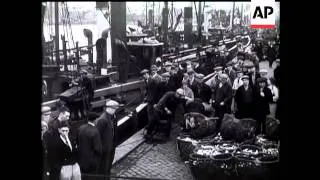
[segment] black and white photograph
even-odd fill
[[[253,15],[251,1],[217,1],[189,1],[134,1],[122,2],[66,1],[64,2],[42,2],[41,16],[42,56],[42,95],[41,110],[42,180],[273,180],[280,178],[280,124],[281,118],[280,91],[280,2],[275,2],[272,11],[275,16],[275,27],[253,27],[251,21]]]

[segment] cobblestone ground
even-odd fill
[[[154,145],[144,143],[132,152],[120,162],[112,168],[112,174],[113,176],[141,178],[159,179],[178,180],[193,180],[192,175],[188,166],[182,162],[179,156],[179,153],[177,149],[175,140],[179,132],[179,128],[175,125],[172,131],[170,140],[166,143]],[[117,178],[117,180],[123,179],[125,178]]]
[[[175,140],[179,132],[179,129],[176,124],[172,131],[170,141],[166,142],[168,143],[153,145],[144,143],[141,145],[113,167],[112,170],[112,177],[124,177],[122,178],[113,178],[113,180],[123,180],[129,178],[142,179],[146,178],[155,179],[182,180],[194,180],[192,175],[188,166],[182,162],[179,156],[179,153],[176,147],[176,142]],[[276,67],[274,62],[272,69],[269,69],[268,62],[264,61],[260,63],[260,68],[263,68],[269,70],[268,77],[273,76],[273,69]]]

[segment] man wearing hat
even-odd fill
[[[236,91],[235,96],[235,101],[237,106],[236,117],[237,118],[241,119],[244,118],[253,118],[254,112],[254,104],[253,89],[249,84],[249,76],[245,75],[241,77],[241,78],[243,82],[243,86],[242,84]]]
[[[157,82],[155,83],[160,83],[161,81],[161,77],[158,73],[158,69],[156,65],[152,65],[150,69],[151,71],[151,78],[152,78]]]
[[[178,66],[172,66],[170,72],[170,76],[168,82],[170,91],[174,91],[180,87],[181,87],[181,82],[183,78],[184,77],[179,76],[178,71]]]
[[[196,92],[199,90],[197,90],[199,82],[197,81],[196,80],[195,75],[195,71],[191,68],[189,68],[187,74],[188,72],[189,78],[188,83],[188,87],[193,91],[194,95],[194,97],[199,97],[199,94]]]
[[[273,42],[269,42],[268,45],[267,54],[269,63],[269,67],[271,70],[272,66],[272,65],[276,58],[276,52],[275,48],[273,44]]]
[[[268,76],[268,70],[264,69],[262,69],[259,71],[260,77],[267,78],[268,80],[267,74]]]
[[[107,100],[106,103],[104,112],[102,113],[100,117],[95,120],[96,127],[97,127],[99,131],[102,144],[102,155],[101,162],[99,168],[99,172],[100,174],[104,174],[106,176],[111,176],[110,175],[112,164],[114,157],[116,145],[116,138],[117,120],[115,116],[116,111],[117,111],[120,106],[120,105],[117,101],[111,100]],[[110,179],[110,177],[106,178]]]
[[[278,88],[279,90],[280,88],[279,89],[280,85],[280,59],[277,59],[276,62],[276,68],[274,70],[274,77],[276,81],[276,85]]]
[[[257,79],[258,86],[254,88],[254,97],[255,117],[256,121],[257,119],[257,124],[256,135],[260,134],[261,133],[265,133],[265,125],[266,117],[269,113],[270,115],[270,110],[269,103],[273,100],[271,91],[267,86],[267,79],[262,77]]]
[[[231,61],[227,63],[226,66],[225,73],[229,76],[231,83],[232,85],[236,77],[236,73],[233,69],[233,62]]]
[[[94,88],[93,84],[94,82],[88,77],[88,73],[87,70],[83,69],[81,69],[80,72],[80,78],[76,79],[71,82],[70,86],[74,85],[76,86],[80,86],[81,88],[81,93],[82,93],[81,97],[75,98],[72,104],[68,104],[71,109],[73,113],[72,113],[75,117],[75,119],[78,119],[78,110],[79,110],[81,114],[81,118],[82,118],[86,117],[87,113],[91,106],[91,102],[93,98],[94,94]],[[73,107],[78,107],[74,109]]]
[[[102,157],[102,143],[100,134],[98,129],[95,123],[94,122],[95,118],[89,118],[87,123],[84,124],[79,127],[78,132],[78,138],[77,136],[79,150],[78,153],[79,162],[80,168],[82,173],[94,174],[98,173],[99,168],[101,159]]]
[[[42,114],[41,120],[46,122],[47,124],[52,120],[51,115],[51,108],[48,106],[44,106],[41,108]]]
[[[159,101],[158,103],[154,105],[155,110],[158,114],[159,117],[160,113],[165,113],[168,117],[169,122],[170,120],[170,128],[168,129],[167,136],[169,139],[170,135],[171,127],[171,123],[174,117],[174,115],[178,105],[182,103],[184,104],[190,98],[187,98],[184,94],[184,93],[183,89],[180,88],[175,91],[170,91],[165,94]],[[154,122],[149,122],[147,133],[147,135],[151,136],[151,134],[154,129],[156,125],[156,121],[152,121]]]
[[[237,68],[236,71],[236,77],[233,83],[233,84],[232,88],[234,93],[233,93],[234,95],[236,91],[241,85],[242,87],[243,83],[242,79],[243,73],[241,69],[239,68]]]
[[[164,72],[166,73],[161,74],[162,78],[162,80],[159,85],[157,98],[157,102],[164,94],[174,88],[172,87],[170,87],[169,81],[170,77],[170,73],[168,72]]]
[[[219,119],[217,126],[219,130],[224,114],[227,113],[231,113],[231,108],[232,92],[232,88],[230,84],[228,82],[228,76],[225,74],[220,74],[219,77],[219,81],[215,90],[213,91],[212,96],[212,104],[216,111],[216,116],[220,118]]]
[[[148,118],[149,122],[154,121],[156,121],[156,118],[153,106],[154,106],[154,104],[158,102],[158,85],[159,85],[156,81],[156,80],[151,77],[148,70],[145,69],[141,71],[141,73],[142,75],[146,84],[146,93],[145,102],[147,102],[147,110]]]
[[[168,61],[166,61],[164,65],[165,67],[166,72],[170,72],[172,65],[172,63]]]

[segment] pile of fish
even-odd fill
[[[214,156],[222,154],[233,153],[238,147],[238,146],[231,144],[220,144],[216,145],[201,145],[196,149],[194,153],[204,156],[213,158]]]

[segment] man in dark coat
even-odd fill
[[[162,80],[159,85],[157,99],[157,103],[159,99],[160,101],[160,99],[166,92],[171,91],[173,91],[171,90],[175,87],[171,87],[173,86],[169,84],[170,75],[169,72],[165,72],[167,73],[164,73],[160,76],[162,76]]]
[[[147,102],[147,108],[148,120],[149,124],[147,128],[147,134],[145,135],[145,139],[149,141],[150,140],[152,139],[152,131],[148,129],[150,129],[150,124],[152,125],[155,120],[155,123],[158,119],[158,118],[155,114],[154,107],[152,106],[157,103],[158,87],[157,80],[156,80],[149,75],[149,71],[145,69],[141,71],[141,75],[142,75],[146,84],[146,93],[145,102]],[[152,126],[151,129],[153,128]]]
[[[266,117],[269,113],[270,115],[270,110],[269,103],[273,100],[271,91],[267,86],[267,79],[265,78],[259,78],[257,79],[258,87],[255,88],[254,93],[254,100],[255,114],[255,118],[257,121],[257,125],[256,134],[265,133],[265,127]]]
[[[272,65],[276,58],[276,52],[275,48],[272,43],[269,43],[267,51],[267,53],[269,64],[269,68],[272,68]]]
[[[81,125],[78,132],[79,158],[79,162],[82,174],[83,173],[97,174],[98,170],[102,152],[102,147],[100,134],[95,124],[93,123],[94,119],[89,119],[88,123]]]
[[[217,124],[218,129],[219,129],[224,115],[226,113],[231,113],[232,92],[232,88],[230,84],[227,82],[228,78],[229,77],[225,74],[221,74],[219,77],[220,81],[217,85],[217,87],[213,93],[212,96],[212,104],[216,111],[216,116],[219,117],[219,120]]]
[[[194,97],[198,98],[199,97],[198,90],[198,86],[199,82],[196,80],[195,75],[195,71],[193,69],[189,69],[187,72],[189,76],[188,83],[188,87],[193,91],[194,95]]]
[[[189,98],[183,95],[184,93],[183,89],[180,88],[175,91],[170,91],[165,94],[159,101],[158,103],[154,105],[155,112],[157,112],[157,116],[160,116],[160,114],[166,114],[169,121],[170,121],[170,125],[168,129],[167,136],[168,138],[170,135],[171,127],[171,123],[174,117],[175,112],[177,108],[178,104],[185,103]],[[147,130],[152,132],[156,125],[156,121],[153,121],[153,122],[149,124],[149,129]]]
[[[233,68],[233,64],[231,61],[227,63],[226,66],[225,73],[229,76],[232,86],[233,84],[233,83],[236,77],[236,73],[234,69]]]
[[[57,143],[56,139],[60,136],[58,130],[61,122],[68,121],[70,117],[70,113],[66,107],[61,107],[60,110],[58,117],[52,120],[48,123],[48,131],[44,134],[43,139],[44,145],[47,149],[48,164],[48,168],[50,172],[50,180],[55,180],[59,179],[60,171],[61,165],[60,167],[57,161],[57,150],[56,152]],[[74,142],[74,138],[71,137],[70,141]],[[73,132],[71,128],[70,130],[70,134]]]
[[[181,87],[182,78],[180,77],[179,76],[177,73],[178,72],[177,67],[173,66],[172,68],[171,66],[170,76],[168,82],[168,86],[170,91],[174,91],[180,87]]]
[[[236,118],[242,119],[243,118],[253,118],[254,112],[254,104],[253,89],[250,85],[249,87],[249,76],[245,75],[241,78],[243,82],[243,85],[239,87],[236,91],[235,97],[235,101],[237,105],[237,109]]]
[[[280,59],[277,59],[276,62],[276,68],[274,70],[274,77],[276,81],[276,83],[275,83],[279,90],[280,88],[279,89],[280,85]]]
[[[111,169],[113,160],[114,158],[116,146],[116,141],[115,137],[116,135],[117,121],[115,118],[115,113],[116,111],[119,107],[119,103],[115,101],[111,100],[110,100],[106,102],[106,104],[105,111],[102,113],[100,117],[95,120],[96,127],[98,128],[100,134],[102,145],[102,156],[100,165],[99,170],[99,174],[103,174],[106,176],[110,176]],[[107,177],[108,180],[111,177]]]

